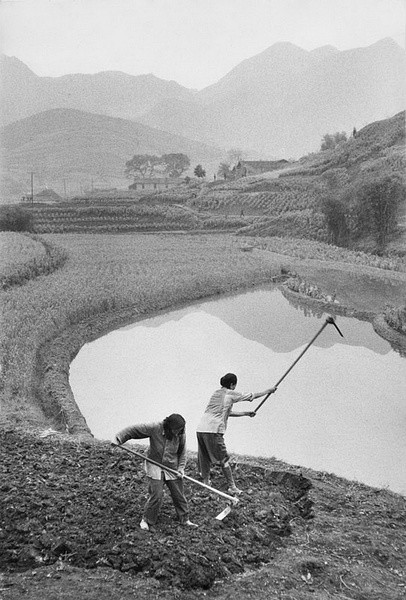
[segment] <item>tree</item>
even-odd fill
[[[137,179],[135,178],[139,177],[152,177],[152,176],[157,168],[162,162],[162,159],[154,155],[142,154],[144,155],[134,155],[132,159],[126,162],[125,169],[125,173],[126,177]]]
[[[231,177],[231,173],[230,164],[225,162],[221,162],[219,166],[217,173],[217,174],[225,180]]]
[[[333,244],[341,246],[346,246],[348,243],[349,232],[347,222],[345,204],[341,198],[333,195],[327,195],[322,196],[319,203],[320,209],[325,218],[328,231]]]
[[[201,164],[199,164],[195,167],[194,172],[195,176],[199,178],[203,178],[206,176],[206,172],[203,168]]]
[[[227,153],[227,161],[230,166],[230,168],[235,167],[243,158],[243,151],[239,148],[231,148]]]
[[[361,185],[358,189],[355,196],[355,201],[358,230],[359,234],[366,233],[372,234],[375,240],[379,252],[383,251],[387,242],[388,235],[394,232],[397,226],[399,209],[400,204],[405,195],[406,190],[403,182],[398,176],[386,175],[387,176],[377,177]]]
[[[180,153],[170,153],[163,155],[161,160],[163,165],[164,171],[169,177],[179,177],[189,168],[190,164],[190,160],[187,155]]]
[[[348,245],[349,235],[349,230],[347,216],[347,203],[343,198],[342,190],[348,185],[349,177],[346,169],[339,168],[337,169],[331,169],[327,171],[322,175],[322,179],[325,189],[320,198],[319,205],[321,213],[324,215],[328,231],[333,244],[344,246]]]
[[[321,147],[321,151],[333,149],[338,145],[346,141],[347,141],[347,134],[344,132],[337,132],[334,134],[325,134],[322,139]]]

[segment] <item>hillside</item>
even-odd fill
[[[327,242],[329,238],[324,217],[320,212],[319,203],[328,190],[329,179],[333,178],[337,187],[334,194],[336,196],[373,177],[397,176],[406,184],[405,127],[405,113],[401,112],[389,119],[372,123],[361,129],[356,136],[332,150],[311,154],[290,165],[284,170],[246,177],[235,180],[212,182],[203,187],[197,197],[188,199],[188,203],[192,208],[231,215],[244,215],[255,219],[239,232],[245,235],[264,236],[268,235],[302,237]],[[399,219],[400,235],[394,240],[393,249],[406,250],[406,197],[400,205]]]
[[[351,137],[345,144],[338,145],[335,149],[316,153],[305,157],[300,161],[303,166],[303,173],[314,174],[319,174],[328,170],[342,167],[347,169],[350,180],[362,171],[375,169],[381,172],[393,171],[405,177],[403,161],[405,157],[405,110],[390,118],[369,124],[356,133],[355,137]]]
[[[35,192],[49,186],[62,196],[66,190],[68,196],[80,193],[84,189],[90,189],[93,185],[100,188],[127,187],[131,182],[124,177],[125,162],[135,154],[148,154],[159,155],[172,152],[181,152],[190,156],[192,169],[197,163],[217,167],[223,155],[220,150],[176,135],[160,131],[135,122],[71,109],[54,109],[27,118],[8,125],[1,130],[1,152],[4,158],[3,165],[2,200],[19,200],[21,195],[29,193],[30,171],[34,172]]]

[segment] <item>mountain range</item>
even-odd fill
[[[97,151],[98,171],[105,173],[111,156],[116,156],[118,162],[109,170],[115,172],[124,155],[126,160],[146,146],[155,148],[156,152],[193,152],[192,160],[202,163],[209,161],[208,172],[224,158],[227,149],[242,148],[246,158],[297,158],[307,153],[318,150],[323,134],[358,129],[370,122],[390,117],[406,108],[406,51],[390,38],[386,38],[370,46],[341,51],[329,45],[309,52],[288,42],[274,44],[263,52],[243,61],[217,82],[199,91],[188,89],[173,81],[165,81],[151,74],[134,76],[112,70],[91,75],[73,74],[60,77],[39,77],[17,58],[2,55],[0,62],[1,94],[1,124],[6,127],[1,134],[7,138],[3,151],[7,159],[7,168],[15,171],[28,168],[35,145],[44,160],[40,169],[46,174],[46,165],[56,162],[52,156],[45,160],[45,148],[62,156],[62,147],[68,152],[66,162],[74,160],[83,165],[88,163],[90,155],[80,158],[80,148],[92,146],[92,140],[97,138],[99,147]],[[65,136],[61,138],[62,146],[53,137],[41,148],[47,128],[54,132],[66,128],[68,123],[81,138],[80,144],[68,148]],[[31,132],[31,148],[11,141],[10,127],[19,121],[17,139],[22,139],[24,127]],[[97,134],[85,125],[85,114],[99,115],[91,121],[97,130]],[[127,141],[120,150],[120,137],[127,127],[132,132],[125,135]],[[139,145],[130,141],[132,135],[143,142]],[[24,156],[24,168],[17,162]],[[41,131],[37,140],[32,132]],[[113,128],[111,118],[119,120]],[[112,130],[121,132],[114,137]],[[72,139],[72,130],[66,138]]]

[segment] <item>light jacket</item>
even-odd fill
[[[197,427],[197,432],[208,433],[217,433],[224,434],[227,427],[227,422],[234,403],[245,401],[251,401],[253,397],[253,393],[247,393],[243,394],[227,388],[222,387],[214,392]]]

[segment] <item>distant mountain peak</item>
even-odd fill
[[[385,37],[385,38],[379,40],[371,45],[371,47],[377,48],[381,47],[382,48],[401,48],[401,47],[393,38],[389,37]]]
[[[4,54],[0,54],[0,69],[3,73],[13,74],[18,73],[22,76],[27,76],[33,78],[37,76],[28,66],[15,56],[9,56]]]
[[[270,55],[277,56],[283,56],[285,57],[289,55],[307,54],[308,52],[302,48],[290,42],[283,41],[281,42],[277,42],[272,45],[256,56]]]
[[[335,46],[329,45],[325,45],[320,47],[316,48],[311,51],[310,52],[311,55],[316,56],[326,56],[339,53],[340,52]]]

